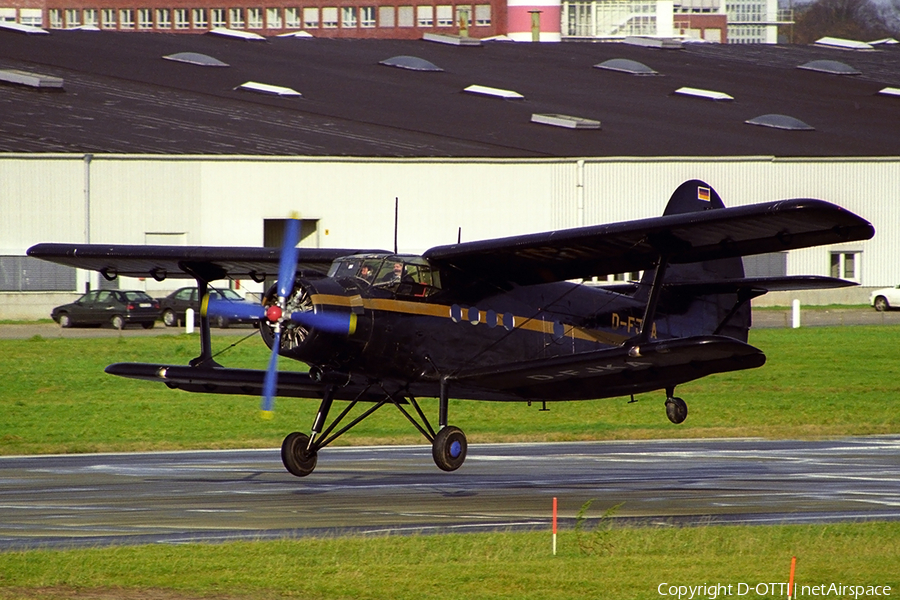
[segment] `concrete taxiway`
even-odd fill
[[[329,448],[321,452],[317,471],[301,480],[283,471],[278,449],[0,458],[0,549],[146,543],[172,543],[296,537],[352,532],[369,534],[530,529],[549,529],[553,497],[558,497],[561,517],[570,525],[582,504],[594,498],[589,517],[622,502],[618,517],[665,525],[687,523],[814,523],[847,520],[900,520],[900,435],[820,441],[776,441],[751,439],[650,441],[471,446],[466,464],[456,473],[442,473],[432,464],[429,446]]]

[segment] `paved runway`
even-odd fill
[[[392,533],[536,529],[549,529],[553,496],[559,497],[560,515],[570,525],[582,504],[595,498],[589,517],[598,517],[604,509],[624,501],[618,516],[650,523],[812,523],[843,520],[900,519],[900,435],[809,442],[750,440],[692,440],[471,446],[466,464],[456,473],[443,473],[433,465],[428,446],[357,448],[329,448],[321,453],[317,470],[309,478],[297,479],[282,470],[278,450],[266,450],[0,458],[0,549],[140,543],[169,543],[293,537],[339,532]]]

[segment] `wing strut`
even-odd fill
[[[659,299],[663,286],[663,282],[669,259],[666,254],[660,254],[657,264],[655,273],[641,326],[641,330],[634,340],[632,345],[638,345],[648,342],[652,330],[652,323],[656,313]]]
[[[199,356],[189,361],[190,366],[207,368],[220,367],[213,359],[211,342],[210,323],[209,318],[205,311],[200,310],[200,332],[201,352]],[[208,293],[208,282],[195,274],[198,293],[198,298],[202,301]]]

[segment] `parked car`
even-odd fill
[[[108,324],[117,329],[124,329],[126,325],[138,323],[146,329],[152,328],[160,315],[159,302],[142,291],[118,290],[95,290],[87,293],[73,303],[57,306],[51,312],[51,317],[64,328],[80,325],[101,325]]]
[[[163,322],[167,327],[174,327],[185,323],[186,313],[188,308],[194,309],[195,323],[199,323],[199,312],[200,304],[196,287],[184,287],[173,292],[164,298],[159,299],[160,308]],[[224,300],[243,303],[250,303],[232,290],[226,289],[222,290],[210,290],[209,294],[212,299]],[[226,328],[230,325],[241,323],[256,324],[256,319],[241,320],[218,317],[211,321],[211,324],[221,328]]]
[[[873,291],[870,295],[870,303],[878,312],[889,310],[893,308],[900,308],[900,285],[889,288],[884,288]]]

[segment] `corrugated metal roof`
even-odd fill
[[[568,43],[555,44],[486,43],[480,49],[405,40],[345,40],[272,38],[262,45],[213,36],[101,32],[55,31],[47,36],[24,36],[0,30],[0,68],[35,70],[66,79],[66,93],[51,94],[0,86],[0,152],[85,152],[417,157],[706,156],[900,156],[900,103],[877,92],[900,81],[900,50],[891,47],[853,55],[854,65],[863,74],[850,80],[797,69],[798,63],[843,57],[842,51],[812,46],[689,45],[677,52],[622,44]],[[768,128],[747,128],[744,121],[768,113],[787,114],[817,126],[815,140]],[[530,122],[534,113],[574,115],[603,122],[603,130],[573,132]],[[304,100],[241,93],[234,88],[249,80],[272,82],[303,91]],[[444,73],[424,73],[379,67],[379,61],[395,55],[414,55],[442,66]],[[592,67],[614,57],[642,62],[662,76],[639,78]],[[174,52],[197,52],[214,56],[232,66],[227,69],[204,69],[159,59]],[[672,90],[685,86],[727,90],[737,101],[711,104],[672,95]],[[520,92],[527,100],[505,103],[460,92],[472,83]]]

